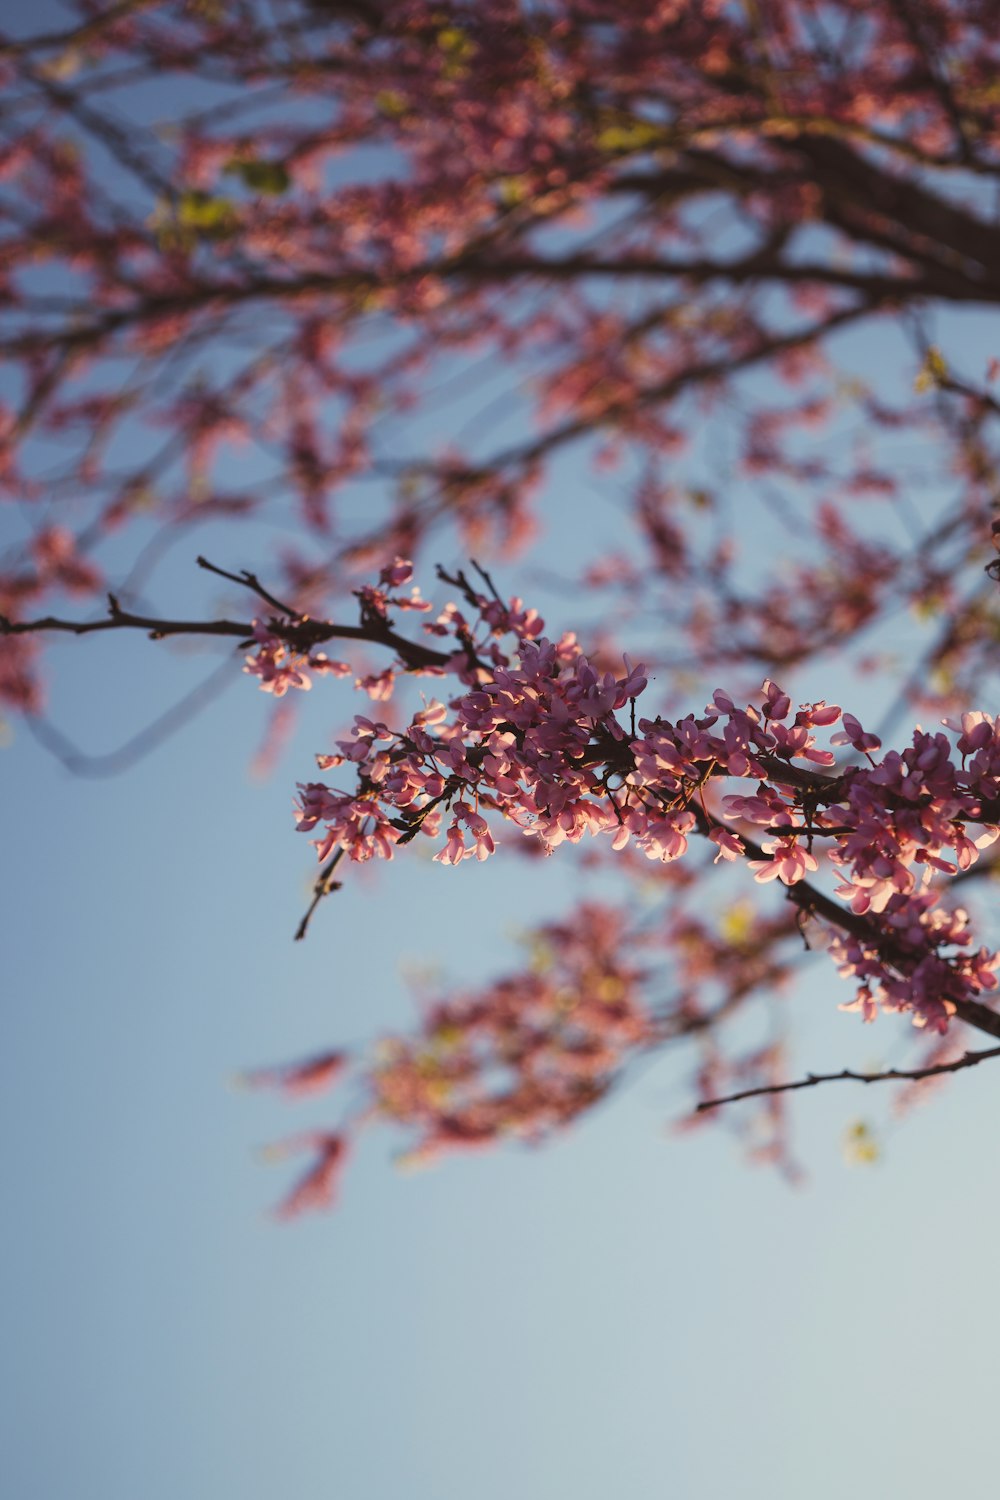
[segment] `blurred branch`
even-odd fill
[[[41,716],[25,714],[25,722],[31,735],[68,770],[75,775],[99,777],[117,774],[129,768],[159,747],[217,698],[227,679],[232,680],[233,661],[228,657],[210,675],[150,724],[112,752],[93,756],[82,751],[66,736]]]

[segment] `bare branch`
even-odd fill
[[[1000,1047],[967,1053],[951,1062],[910,1070],[891,1069],[884,1072],[867,1074],[855,1072],[847,1069],[831,1074],[807,1074],[806,1078],[781,1084],[760,1086],[701,1102],[696,1107],[695,1113],[701,1113],[732,1103],[755,1097],[771,1095],[814,1087],[823,1083],[848,1080],[868,1084],[892,1080],[918,1081],[939,1075],[957,1072],[977,1065],[986,1060],[1000,1056]]]
[[[263,587],[255,574],[246,570],[241,570],[239,574],[232,573],[213,564],[200,554],[196,560],[198,567],[250,589],[280,612],[295,620],[303,620],[301,612],[283,603]]]
[[[236,637],[242,639],[252,638],[252,625],[248,622],[234,622],[229,620],[197,621],[177,621],[134,615],[122,609],[114,595],[109,595],[109,613],[107,617],[92,621],[72,621],[49,616],[30,621],[12,621],[0,614],[0,636],[55,631],[82,635],[116,629],[138,629],[147,631],[151,639],[160,639],[172,635],[189,634]]]
[[[253,573],[232,574],[199,560],[209,570],[252,589],[290,618],[284,621],[273,619],[267,624],[271,633],[298,651],[307,652],[316,646],[335,639],[365,641],[394,650],[409,670],[445,666],[450,659],[448,655],[399,635],[387,624],[374,619],[357,626],[341,625],[300,616],[263,589]],[[109,612],[106,618],[90,621],[73,621],[50,616],[28,621],[13,621],[0,614],[0,636],[47,632],[64,632],[81,635],[117,629],[142,629],[154,640],[179,635],[225,636],[253,644],[253,624],[225,619],[204,621],[181,621],[137,615],[122,609],[116,596],[108,594]]]
[[[331,879],[345,851],[342,846],[336,851],[317,877],[313,890],[313,898],[294,935],[296,941],[304,939],[311,919],[320,902],[328,895],[341,888],[341,883]]]

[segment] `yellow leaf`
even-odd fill
[[[597,134],[596,143],[599,149],[610,153],[640,150],[661,142],[663,135],[661,128],[648,122],[627,115],[608,122]]]
[[[881,1153],[870,1126],[863,1120],[858,1119],[850,1124],[844,1134],[843,1145],[845,1160],[851,1165],[871,1165],[879,1160]]]
[[[752,903],[744,900],[736,903],[723,913],[719,926],[720,935],[725,942],[735,947],[745,943],[753,928],[754,908]]]
[[[182,227],[209,233],[218,233],[232,228],[236,221],[235,208],[230,200],[213,196],[201,191],[188,191],[180,195],[177,206],[177,221]]]
[[[511,176],[498,179],[496,184],[501,203],[506,207],[513,207],[522,202],[527,195],[527,186],[524,178],[519,176]]]
[[[78,49],[71,47],[55,56],[38,68],[39,74],[46,78],[59,81],[71,78],[78,72],[84,61],[84,56]]]
[[[948,378],[948,368],[939,348],[935,346],[929,346],[924,362],[914,381],[914,390],[919,394],[941,386]]]
[[[461,29],[454,27],[445,27],[437,35],[437,43],[441,50],[453,61],[466,60],[475,50],[475,46]]]
[[[407,111],[407,102],[404,96],[394,90],[381,90],[374,95],[374,102],[377,110],[386,117],[394,119],[404,115]]]

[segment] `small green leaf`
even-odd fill
[[[245,160],[235,158],[227,164],[225,170],[227,174],[238,176],[246,187],[251,191],[270,196],[279,196],[289,190],[292,180],[287,168],[280,162],[253,159]]]

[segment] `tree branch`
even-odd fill
[[[135,615],[121,609],[115,595],[108,594],[109,612],[107,617],[92,621],[72,621],[49,616],[29,621],[12,621],[0,614],[0,636],[52,631],[65,632],[81,635],[116,629],[139,629],[147,631],[151,639],[160,639],[171,635],[190,634],[236,637],[242,639],[252,639],[252,625],[248,622],[236,622],[224,619],[209,621],[176,621]]]
[[[377,619],[358,626],[344,626],[298,616],[290,620],[270,619],[268,629],[277,637],[304,654],[330,639],[355,639],[393,649],[410,670],[431,666],[445,666],[451,657],[400,636]],[[126,628],[147,630],[152,640],[182,634],[235,637],[253,644],[253,625],[235,621],[175,621],[135,615],[122,610],[114,595],[109,595],[109,618],[100,621],[76,622],[47,617],[35,621],[13,622],[0,615],[0,636],[48,630],[65,631],[80,635],[108,629]],[[866,916],[858,915],[804,880],[786,887],[786,898],[806,914],[814,914],[861,939],[905,974],[914,962],[914,954],[893,940]],[[948,998],[956,1016],[966,1024],[1000,1039],[1000,1014],[972,999]],[[253,590],[287,616],[293,612],[263,588],[252,573],[231,574],[199,558],[200,566]],[[780,760],[780,775],[786,780],[805,781],[814,793],[825,783],[835,787],[836,779],[790,767]],[[329,879],[333,864],[318,879],[312,903],[295,936],[302,938],[317,904],[332,888]],[[707,836],[713,826],[709,817],[695,804],[691,804],[701,832]],[[766,859],[764,851],[750,838],[742,834],[745,850],[755,859]],[[462,573],[452,581],[473,591]],[[470,642],[467,650],[475,661]]]
[[[784,897],[806,915],[817,915],[830,924],[857,937],[877,952],[903,974],[907,973],[919,956],[894,940],[887,931],[882,930],[866,915],[857,914],[804,879],[786,887]],[[978,1001],[948,996],[947,1000],[957,1018],[973,1028],[1000,1039],[1000,1014]],[[745,849],[753,859],[764,860],[768,858],[763,849],[745,834],[740,834]],[[710,820],[695,802],[690,806],[696,817],[700,832],[707,835],[711,828]]]
[[[341,883],[333,880],[332,877],[345,851],[342,847],[337,849],[331,858],[323,868],[314,883],[312,900],[294,935],[296,941],[304,939],[311,919],[320,902],[331,893],[341,888]]]
[[[446,665],[450,658],[447,654],[402,637],[388,626],[375,621],[356,626],[341,625],[296,615],[262,588],[253,574],[234,575],[202,562],[210,570],[253,589],[287,615],[294,614],[291,620],[269,620],[268,627],[271,633],[295,649],[304,652],[335,638],[365,641],[394,650],[410,670]],[[122,609],[116,597],[109,593],[109,613],[106,618],[92,621],[72,621],[49,616],[29,621],[13,621],[0,614],[0,636],[53,631],[82,635],[117,629],[144,629],[153,640],[179,635],[226,636],[253,644],[253,625],[249,622],[238,622],[226,619],[205,621],[180,621],[137,615]]]
[[[199,567],[216,575],[248,588],[281,613],[287,615],[290,619],[300,621],[305,617],[297,610],[279,600],[264,588],[255,574],[246,570],[241,570],[239,574],[232,573],[213,564],[200,554],[195,560]]]
[[[760,1086],[701,1102],[696,1107],[695,1113],[701,1113],[732,1103],[755,1097],[771,1095],[814,1087],[824,1083],[849,1080],[866,1084],[897,1080],[918,1081],[939,1075],[957,1072],[977,1065],[986,1060],[1000,1056],[1000,1047],[967,1053],[954,1061],[912,1070],[891,1069],[881,1073],[865,1074],[845,1069],[837,1073],[827,1074],[807,1074],[804,1079],[781,1084]]]

